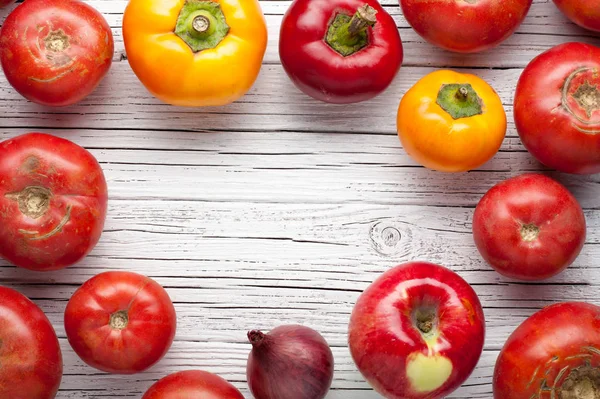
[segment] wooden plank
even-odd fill
[[[53,109],[26,102],[12,89],[4,78],[0,77],[0,113],[3,117],[2,127],[44,127],[110,129],[126,129],[202,131],[298,131],[381,133],[396,134],[396,113],[401,96],[418,80],[433,69],[423,67],[403,68],[390,88],[380,96],[365,103],[342,106],[320,103],[297,90],[290,81],[280,65],[265,65],[256,84],[250,93],[237,102],[224,107],[196,108],[173,107],[162,103],[149,94],[131,71],[127,63],[116,63],[98,89],[80,104],[60,109]],[[507,109],[512,130],[512,95],[521,70],[511,69],[507,70],[469,70],[487,79],[499,93]]]
[[[353,203],[474,206],[488,189],[501,180],[528,171],[545,171],[518,143],[517,139],[508,139],[504,150],[476,172],[451,175],[431,171],[416,165],[403,151],[396,135],[365,135],[279,132],[272,134],[241,132],[195,134],[191,133],[166,133],[131,131],[121,137],[119,131],[68,131],[59,131],[65,137],[91,145],[118,143],[121,149],[99,148],[90,149],[102,164],[109,184],[111,199],[162,199],[228,202],[232,198],[241,202],[302,203]],[[548,174],[563,182],[578,198],[584,208],[600,209],[600,176],[572,176],[549,171]],[[162,151],[151,149],[170,145],[172,150]],[[146,150],[127,149],[131,146],[151,148]],[[11,129],[6,137],[21,129]]]
[[[27,102],[12,89],[4,77],[0,75],[0,113],[3,117],[0,127],[21,127],[116,129],[135,129],[177,131],[298,131],[375,133],[380,134],[395,134],[397,108],[403,94],[421,78],[435,69],[427,67],[406,67],[402,69],[393,84],[381,95],[369,101],[358,104],[346,105],[325,104],[312,99],[295,88],[280,65],[265,65],[257,82],[251,91],[238,102],[222,107],[194,108],[175,107],[162,103],[150,95],[137,79],[126,63],[115,63],[107,77],[93,94],[79,104],[64,108],[54,109]],[[464,69],[465,73],[474,73],[487,80],[499,94],[505,106],[509,123],[509,135],[516,136],[512,115],[513,95],[521,69]]]

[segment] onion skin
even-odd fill
[[[323,399],[329,390],[333,378],[334,362],[333,355],[329,346],[323,337],[317,332],[307,327],[296,325],[287,325],[275,328],[267,334],[257,331],[249,331],[248,337],[253,347],[248,359],[247,368],[247,377],[250,390],[256,399]]]

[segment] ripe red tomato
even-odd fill
[[[191,370],[175,373],[163,378],[153,385],[150,388],[141,399],[185,399],[189,398],[232,399],[244,399],[244,396],[232,385],[224,379],[208,372]]]
[[[532,0],[471,0],[459,1],[437,0],[400,0],[403,13],[408,22],[418,34],[431,43],[447,50],[467,53],[483,51],[496,46],[509,37],[523,21],[532,3]]]
[[[514,115],[516,127],[523,143],[533,156],[547,166],[567,173],[590,174],[600,173],[600,48],[585,43],[566,43],[555,47],[534,58],[523,72],[518,82],[514,102]]]
[[[584,245],[586,234],[586,221],[581,207],[573,195],[563,186],[551,178],[538,174],[527,174],[501,182],[488,191],[480,201],[474,213],[473,226],[473,233],[476,245],[485,260],[498,272],[509,277],[524,280],[539,280],[551,277],[562,271],[575,260]]]
[[[62,357],[58,339],[52,326],[42,310],[27,298],[16,291],[5,287],[0,287],[0,398],[13,399],[50,399],[55,398],[61,382],[63,369]]]
[[[573,22],[584,28],[595,31],[600,32],[600,0],[553,0],[559,9]]]
[[[497,361],[494,373],[493,388],[495,399],[527,399],[532,398],[547,399],[594,399],[600,397],[600,307],[585,303],[572,302],[557,304],[547,307],[536,313],[524,322],[513,332],[504,346]]]
[[[51,106],[64,106],[76,103],[91,93],[107,73],[111,65],[114,48],[112,33],[106,21],[99,12],[83,2],[75,0],[27,0],[16,8],[6,19],[0,31],[0,61],[8,82],[24,97],[39,104]]]
[[[107,187],[102,170],[95,158],[83,148],[67,140],[45,134],[33,133],[20,136],[0,143],[0,229],[0,255],[15,265],[33,270],[45,271],[60,269],[78,262],[90,252],[99,240],[106,216],[107,200]]]
[[[84,362],[93,367],[106,372],[122,374],[131,374],[146,370],[157,362],[167,353],[174,339],[176,328],[176,317],[175,310],[167,292],[155,281],[145,276],[130,272],[104,272],[90,279],[77,290],[69,301],[65,311],[64,322],[68,340],[74,350]]]

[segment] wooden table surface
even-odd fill
[[[299,323],[318,329],[331,344],[336,362],[335,379],[328,399],[379,399],[353,365],[347,346],[347,324],[355,299],[380,273],[401,262],[424,259],[451,267],[473,285],[483,303],[488,328],[484,353],[472,377],[450,398],[492,398],[491,381],[495,359],[505,339],[521,321],[542,307],[556,301],[584,300],[599,304],[600,266],[600,176],[570,176],[547,171],[571,189],[584,207],[588,223],[588,240],[577,262],[564,273],[542,284],[521,284],[499,276],[480,258],[471,236],[472,211],[480,198],[494,183],[523,172],[545,170],[523,149],[512,120],[513,91],[523,67],[536,55],[554,45],[574,40],[600,44],[598,36],[571,25],[549,0],[535,0],[528,17],[517,33],[496,49],[478,55],[451,55],[426,43],[406,24],[396,0],[383,0],[386,9],[394,16],[404,42],[405,63],[394,83],[383,95],[365,103],[347,106],[324,105],[302,94],[291,84],[280,65],[277,49],[279,25],[290,1],[262,1],[271,36],[262,72],[252,91],[236,103],[222,108],[186,109],[163,104],[147,93],[126,62],[120,27],[126,0],[96,0],[88,2],[103,13],[112,27],[116,44],[115,61],[109,74],[95,93],[78,105],[63,109],[49,109],[24,101],[0,75],[0,140],[31,131],[51,132],[88,148],[99,159],[108,180],[110,199],[106,228],[98,246],[82,263],[62,271],[43,274],[24,271],[0,262],[0,283],[18,289],[36,302],[48,315],[59,335],[64,355],[65,373],[58,398],[138,398],[157,378],[182,369],[198,368],[218,373],[249,394],[245,380],[245,364],[250,347],[246,340],[247,329],[269,329],[281,324]],[[66,341],[62,318],[67,299],[83,281],[105,270],[129,270],[152,276],[167,289],[175,304],[179,322],[176,340],[168,355],[148,372],[133,376],[106,375],[87,366],[78,359]],[[475,73],[487,80],[500,94],[509,117],[509,132],[501,150],[491,162],[470,173],[452,175],[436,173],[417,166],[401,148],[395,127],[397,105],[403,93],[423,75],[443,66]],[[11,8],[0,11],[2,21]]]

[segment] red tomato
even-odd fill
[[[496,46],[509,37],[523,21],[532,3],[532,0],[467,0],[461,1],[451,0],[399,0],[403,13],[408,22],[418,34],[431,43],[440,47],[451,51],[467,53],[483,51]]]
[[[83,2],[75,0],[27,0],[16,8],[6,19],[0,31],[0,61],[8,82],[24,97],[39,104],[51,106],[66,106],[80,101],[94,90],[110,68],[114,47],[112,33],[106,21],[99,12]]]
[[[570,20],[584,28],[595,31],[600,32],[600,0],[553,0],[557,6]]]
[[[144,395],[141,399],[189,399],[193,398],[204,399],[244,399],[244,396],[232,385],[224,379],[208,372],[189,370],[175,373],[163,378],[153,385]]]
[[[321,101],[343,104],[362,101],[375,97],[388,87],[400,69],[403,57],[402,43],[394,20],[379,4],[377,0],[295,0],[285,15],[281,27],[279,49],[282,65],[296,86],[305,93]],[[354,22],[356,27],[354,34],[348,32]]]
[[[15,265],[33,270],[46,271],[60,269],[78,262],[90,252],[99,240],[106,216],[107,200],[107,187],[102,170],[95,158],[83,148],[67,140],[45,134],[33,133],[20,136],[0,143],[0,255]]]
[[[495,399],[594,399],[600,397],[600,308],[591,304],[572,302],[557,304],[547,307],[531,316],[514,331],[504,346],[497,361],[494,374],[493,389]]]
[[[7,399],[50,399],[55,398],[61,382],[63,368],[61,352],[58,339],[52,326],[42,310],[27,298],[16,291],[5,287],[0,287],[0,398]]]
[[[562,185],[550,178],[539,174],[526,174],[505,181],[496,185],[485,194],[476,208],[473,221],[473,232],[476,245],[485,260],[498,272],[509,277],[524,280],[538,280],[548,278],[562,271],[575,260],[584,245],[586,234],[586,221],[581,207],[573,195]]]
[[[525,68],[518,82],[514,102],[514,115],[516,127],[523,143],[533,156],[547,166],[567,173],[590,174],[600,173],[600,48],[585,43],[567,43],[555,47],[539,55]]]
[[[15,0],[0,0],[0,7],[2,7],[6,6],[15,2]]]
[[[77,290],[69,301],[65,311],[65,330],[70,344],[81,359],[89,365],[103,371],[121,374],[133,374],[147,369],[159,361],[167,352],[173,341],[176,329],[176,317],[175,310],[167,292],[152,279],[132,272],[104,272],[90,279]]]

